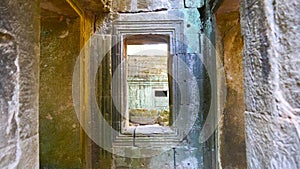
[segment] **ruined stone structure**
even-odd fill
[[[283,2],[275,0],[148,0],[1,0],[0,8],[0,168],[71,168],[162,169],[180,168],[184,169],[219,168],[229,169],[244,168],[256,169],[261,168],[295,169],[300,167],[300,72],[298,68],[300,64],[299,18],[300,2],[293,0]],[[164,44],[168,46],[166,58],[148,58],[152,51],[145,51],[129,59],[127,53],[127,45],[145,45],[148,44]],[[158,113],[164,112],[155,106],[162,106],[169,108],[162,114]],[[132,70],[139,70],[143,74],[137,74]],[[161,67],[166,67],[163,77]],[[148,118],[155,119],[148,124]],[[127,107],[134,107],[131,111]]]

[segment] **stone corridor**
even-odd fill
[[[0,168],[7,169],[23,168],[28,169],[219,169],[295,169],[300,168],[300,73],[298,69],[300,65],[300,14],[300,2],[296,0],[283,1],[273,0],[94,0],[1,0],[0,9]]]

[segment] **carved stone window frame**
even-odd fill
[[[140,132],[135,129],[131,131],[125,131],[125,122],[127,114],[126,87],[126,77],[123,72],[126,71],[126,67],[124,63],[125,50],[124,41],[126,37],[133,35],[139,35],[143,34],[152,35],[150,34],[169,36],[169,56],[172,60],[172,76],[177,76],[178,74],[176,70],[177,66],[177,62],[172,59],[174,55],[182,53],[182,49],[181,42],[183,42],[183,20],[156,20],[152,21],[116,21],[113,25],[113,40],[117,45],[113,47],[112,56],[112,72],[116,79],[121,79],[117,82],[112,82],[113,98],[119,99],[112,102],[114,103],[113,110],[113,126],[115,130],[119,131],[117,135],[114,135],[114,145],[121,146],[132,145],[132,140],[134,136],[135,142],[145,143],[158,146],[162,146],[168,143],[181,142],[183,133],[180,129],[170,126],[162,127],[166,129],[164,132]],[[178,94],[176,92],[175,84],[170,90],[172,97],[172,104],[170,108],[173,113],[169,116],[174,120],[176,119],[178,111],[175,105],[180,101],[177,101]],[[172,84],[174,84],[175,80],[172,80]]]

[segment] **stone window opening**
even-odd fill
[[[169,89],[171,87],[169,73],[171,67],[169,65],[169,36],[152,34],[138,34],[136,35],[130,35],[125,37],[124,44],[125,69],[124,74],[126,78],[125,83],[125,104],[126,102],[125,117],[122,121],[123,125],[122,132],[124,134],[136,134],[137,136],[142,135],[154,134],[171,133],[172,131],[169,126],[170,122],[170,118],[172,118],[170,110],[171,98],[172,96]]]

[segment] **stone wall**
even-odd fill
[[[37,0],[30,1],[20,0],[2,0],[0,6],[0,92],[0,143],[0,168],[39,168],[39,159],[38,154],[39,150],[38,141],[38,78],[39,38],[39,6]]]
[[[64,16],[53,13],[41,17],[41,46],[40,69],[39,112],[40,123],[39,127],[40,139],[40,168],[82,168],[82,161],[80,135],[80,126],[73,106],[72,89],[72,77],[76,59],[79,55],[80,47],[80,18]]]
[[[145,168],[174,168],[174,163],[179,168],[203,168],[204,164],[203,151],[211,151],[205,145],[199,143],[199,135],[203,121],[203,117],[204,111],[202,107],[204,101],[201,97],[201,103],[197,102],[189,102],[190,98],[201,94],[205,89],[209,96],[210,90],[202,88],[203,81],[208,80],[203,78],[204,67],[199,57],[200,51],[200,30],[201,26],[200,16],[197,7],[201,7],[202,1],[195,1],[198,3],[192,3],[192,1],[174,0],[165,1],[161,0],[149,0],[141,1],[129,0],[127,1],[113,1],[113,11],[110,19],[98,19],[97,23],[97,33],[110,33],[111,23],[116,21],[125,23],[120,24],[130,23],[130,25],[134,25],[138,23],[144,22],[138,29],[142,29],[150,34],[155,32],[153,26],[148,26],[154,23],[162,23],[158,26],[166,31],[169,27],[164,26],[165,23],[172,24],[179,24],[178,28],[183,32],[176,34],[177,42],[172,44],[171,49],[171,53],[175,61],[181,60],[187,67],[175,65],[173,68],[176,73],[177,81],[182,86],[181,91],[186,98],[178,102],[176,106],[182,106],[188,110],[193,112],[193,107],[201,107],[199,112],[195,112],[198,116],[195,124],[192,128],[189,133],[178,146],[174,147],[175,150],[171,149],[157,156],[146,158],[135,159],[135,158],[122,157],[115,155],[113,157],[113,168],[134,168],[138,169]],[[149,146],[141,152],[134,150],[137,153],[156,151],[154,147]],[[165,147],[168,142],[161,142],[159,146]],[[194,75],[194,79],[188,74],[183,74],[187,71]],[[212,163],[212,159],[208,157],[206,163]],[[128,154],[123,154],[130,156],[129,152],[130,146],[127,146]],[[116,124],[121,122],[114,121]],[[189,112],[183,112],[189,115]],[[153,31],[148,32],[151,28]],[[157,27],[157,32],[160,30]],[[113,58],[118,56],[113,55]],[[176,159],[174,161],[174,155]],[[208,165],[206,168],[210,168]]]
[[[242,31],[244,39],[244,52],[243,57],[245,89],[246,117],[246,135],[247,157],[248,168],[299,168],[300,144],[300,116],[299,112],[300,104],[299,96],[300,90],[299,82],[300,76],[299,70],[300,62],[299,58],[300,46],[299,39],[300,33],[299,29],[300,19],[299,15],[300,3],[296,0],[284,1],[272,0],[256,1],[241,0],[241,19]]]

